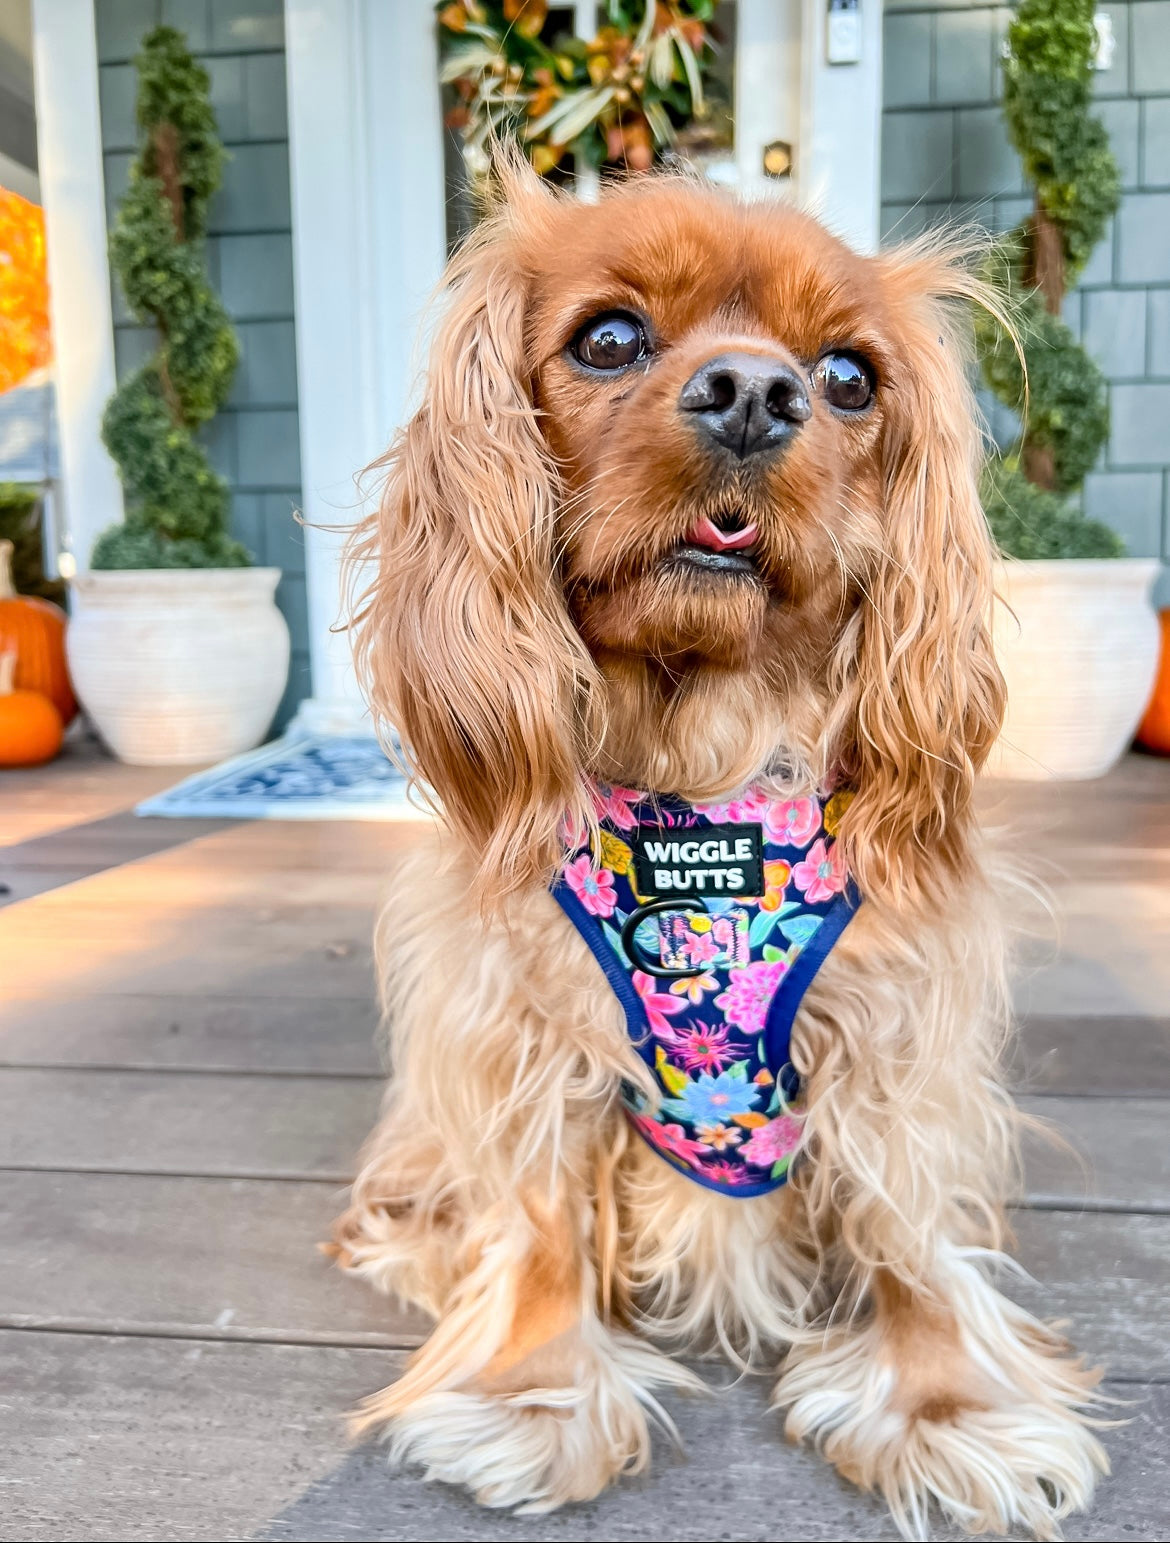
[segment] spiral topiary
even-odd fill
[[[1008,32],[1008,55],[1004,67],[1004,111],[1010,135],[1036,193],[1033,213],[993,248],[985,275],[1002,295],[1019,337],[1020,349],[991,316],[981,314],[976,323],[983,377],[995,396],[1024,421],[1023,432],[1005,454],[987,463],[983,501],[991,528],[1005,554],[1021,558],[1118,556],[1123,550],[1121,539],[1104,524],[1087,519],[1070,499],[1094,465],[1110,433],[1105,378],[1060,317],[1066,288],[1078,277],[1119,201],[1119,176],[1103,124],[1091,112],[1095,0],[1021,0]]]
[[[103,422],[103,438],[120,471],[126,497],[126,520],[99,535],[90,561],[93,569],[242,567],[251,561],[247,549],[228,535],[229,491],[193,435],[226,401],[238,360],[238,343],[226,313],[206,276],[205,240],[208,204],[221,181],[225,152],[218,137],[207,72],[193,58],[180,31],[164,26],[147,33],[135,62],[138,73],[137,120],[141,142],[111,240],[111,259],[136,320],[156,325],[161,342],[153,357],[125,380],[108,403]]]

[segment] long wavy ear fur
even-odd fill
[[[560,850],[559,830],[566,811],[579,822],[585,815],[576,726],[584,721],[595,669],[568,616],[555,571],[556,474],[535,419],[525,352],[526,279],[520,253],[550,196],[529,172],[514,163],[501,169],[505,206],[452,262],[445,279],[446,310],[433,341],[424,401],[384,460],[386,479],[380,510],[356,531],[350,554],[355,570],[377,565],[352,623],[359,675],[379,725],[396,730],[410,769],[430,790],[478,863],[478,898],[489,908],[509,892],[549,877]]]
[[[908,368],[893,383],[884,448],[885,516],[884,547],[863,602],[857,651],[854,742],[848,754],[858,793],[842,826],[850,862],[864,893],[898,902],[939,901],[948,882],[969,864],[973,784],[1002,724],[1006,693],[990,636],[994,551],[979,500],[977,480],[981,454],[979,422],[967,374],[959,300],[996,305],[956,254],[922,244],[881,258],[885,291],[895,315]]]

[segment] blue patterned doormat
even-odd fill
[[[406,780],[373,738],[300,734],[287,736],[194,775],[135,807],[137,815],[161,817],[236,817],[244,819],[390,821],[423,820],[431,818],[416,795],[409,794]]]

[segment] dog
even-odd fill
[[[990,303],[956,245],[937,238],[861,257],[793,206],[747,202],[679,174],[634,178],[587,205],[549,189],[515,160],[501,166],[502,202],[450,264],[422,402],[384,461],[381,507],[357,532],[350,560],[368,579],[351,624],[367,697],[440,814],[435,843],[403,863],[377,931],[393,1079],[333,1245],[343,1267],[433,1314],[436,1327],[396,1383],[365,1401],[356,1423],[385,1431],[393,1454],[495,1506],[540,1511],[588,1498],[647,1463],[660,1390],[703,1385],[672,1353],[712,1349],[769,1374],[789,1439],[812,1442],[845,1477],[883,1496],[903,1534],[924,1536],[932,1504],[962,1529],[1053,1536],[1107,1468],[1092,1413],[1097,1374],[992,1283],[1016,1168],[1016,1117],[999,1073],[1008,1033],[1004,898],[972,808],[975,779],[1001,727],[1005,693],[988,634],[994,555],[976,491],[981,443],[963,343],[970,301]]]

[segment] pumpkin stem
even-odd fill
[[[0,652],[0,697],[12,694],[15,688],[15,673],[17,661],[17,654],[13,651]]]
[[[11,600],[17,596],[12,573],[12,558],[14,550],[14,544],[10,539],[0,540],[0,600]]]

